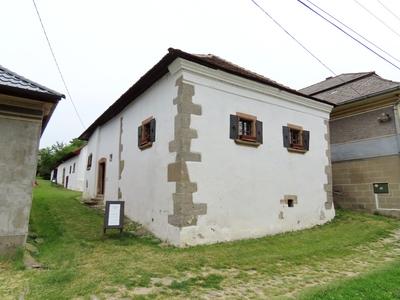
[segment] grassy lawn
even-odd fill
[[[39,251],[34,257],[47,268],[36,270],[23,269],[20,254],[15,260],[4,258],[0,261],[0,299],[13,299],[22,294],[28,299],[88,299],[92,294],[100,298],[183,298],[241,298],[300,297],[315,299],[366,299],[361,295],[381,295],[378,288],[388,297],[382,299],[399,299],[399,242],[391,234],[400,228],[400,221],[388,218],[340,211],[333,222],[312,229],[269,237],[183,249],[168,247],[152,236],[131,233],[102,235],[103,216],[100,212],[84,206],[78,201],[80,194],[57,187],[50,186],[49,182],[40,180],[35,192],[31,215],[31,229],[38,237],[34,242]]]
[[[315,300],[320,299],[333,299],[337,300],[358,299],[377,299],[381,300],[392,299],[400,299],[400,262],[398,261],[381,269],[353,279],[339,282],[331,286],[309,292],[304,293],[302,298]]]

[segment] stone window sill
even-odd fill
[[[303,149],[291,148],[287,148],[288,152],[299,153],[301,154],[305,154],[308,150]]]
[[[257,142],[243,140],[241,139],[235,139],[235,143],[237,144],[249,146],[255,147],[259,147],[261,144]]]
[[[153,142],[152,144],[152,142],[148,142],[141,144],[139,147],[140,150],[144,150],[148,148],[152,147]]]

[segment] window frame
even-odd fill
[[[156,126],[155,119],[153,116],[150,117],[141,122],[141,124],[138,128],[138,147],[141,151],[142,150],[152,147],[152,146],[155,141],[155,126]],[[152,127],[153,125],[154,135],[153,133],[154,136],[152,136]],[[144,134],[148,129],[148,133],[145,137]],[[146,129],[146,131],[143,130]]]
[[[286,127],[288,128],[289,139],[288,142],[288,146],[286,147],[289,152],[305,153],[309,151],[309,145],[307,148],[305,143],[304,136],[305,132],[308,132],[308,137],[309,135],[309,131],[303,130],[305,129],[301,126],[288,123]],[[293,144],[292,141],[292,134],[295,130],[296,131],[301,142],[300,144]]]
[[[232,126],[234,126],[236,131],[233,137],[231,131],[230,138],[234,139],[235,143],[240,144],[256,147],[260,146],[262,143],[262,122],[258,120],[256,116],[240,112],[236,112],[236,114],[231,116],[231,122],[234,122],[234,124],[230,124],[232,132]],[[241,122],[249,122],[251,127],[250,130],[250,135],[241,134],[239,133],[243,133],[243,129],[241,129]],[[235,118],[234,121],[232,121],[232,117]]]
[[[238,118],[238,140],[249,142],[256,142],[257,138],[256,125],[257,117],[250,115],[242,113],[235,113]],[[240,134],[240,123],[242,122],[250,122],[251,126],[250,133],[250,135],[248,135]]]
[[[87,170],[90,170],[92,165],[93,156],[91,152],[88,156],[87,161]]]

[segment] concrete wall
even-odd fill
[[[32,188],[36,172],[38,143],[41,129],[41,120],[16,119],[3,116],[0,112],[0,254],[13,250],[18,246],[24,245],[27,235],[32,196]]]
[[[335,203],[340,207],[371,212],[377,212],[388,215],[400,216],[400,185],[399,136],[395,126],[399,116],[393,105],[381,108],[377,100],[377,108],[363,111],[363,102],[359,103],[359,114],[354,108],[351,115],[335,119],[330,122],[331,126],[333,186]],[[389,183],[389,194],[373,194],[373,183]],[[385,122],[379,122],[378,118],[383,114],[387,114],[390,118]]]
[[[336,144],[356,141],[357,140],[361,140],[379,137],[390,135],[394,135],[396,132],[393,106],[381,108],[366,112],[352,115],[350,116],[331,120],[330,124],[331,134],[331,143]],[[378,119],[383,113],[389,115],[390,119],[388,122],[379,123]]]
[[[392,215],[400,217],[400,159],[399,155],[381,157],[349,161],[337,162],[333,164],[333,186],[335,203],[340,207],[371,212],[378,212],[382,214]],[[373,183],[389,183],[389,194],[377,194],[378,207],[373,189]]]
[[[57,184],[63,185],[65,187],[72,190],[80,191],[84,191],[85,181],[85,177],[84,179],[86,168],[86,160],[87,154],[86,147],[81,149],[80,153],[74,157],[60,164],[57,168]],[[65,177],[63,181],[63,169],[65,169]],[[66,178],[68,175],[68,187],[67,184]],[[74,169],[74,163],[75,165],[75,172]]]

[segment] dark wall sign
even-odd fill
[[[376,194],[382,194],[389,193],[389,190],[388,183],[373,183],[373,187],[375,195]]]
[[[124,213],[124,202],[122,201],[106,201],[105,208],[104,222],[104,226],[103,229],[105,234],[106,230],[107,229],[120,229],[121,233],[123,229]]]

